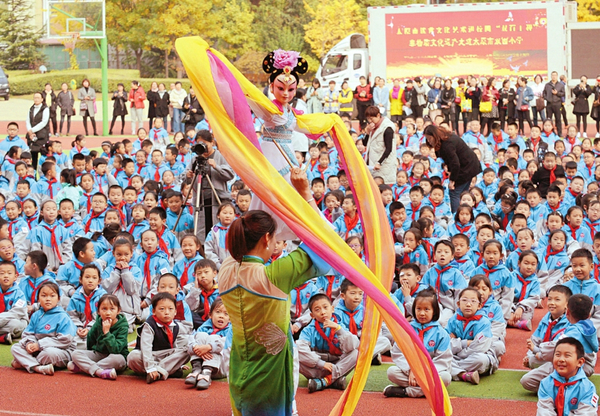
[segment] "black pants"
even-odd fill
[[[56,111],[50,111],[50,114],[49,119],[50,123],[49,123],[52,128],[52,134],[56,135],[58,131],[57,127],[58,127]]]
[[[85,134],[88,135],[88,131],[87,120],[88,116],[87,115],[83,115],[83,122]],[[92,124],[94,135],[97,135],[95,118],[90,116],[89,117],[90,119]]]
[[[366,102],[357,101],[357,108],[358,114],[357,116],[361,130],[367,123],[365,115],[366,108],[370,105],[372,105],[370,103]]]
[[[471,121],[475,120],[479,121],[480,117],[479,109],[477,108],[473,108],[471,112],[470,111],[468,120]]]
[[[527,122],[531,131],[532,123],[529,110],[524,111],[518,110],[517,109],[517,113],[519,124],[519,132],[524,135],[524,121],[528,121]]]
[[[490,134],[492,130],[492,126],[494,122],[498,121],[498,119],[491,117],[482,117],[481,120],[481,132],[486,136]],[[485,127],[487,126],[487,132],[485,128]]]
[[[30,152],[32,156],[32,165],[35,171],[37,171],[38,165],[38,161],[40,152],[38,151],[30,151]]]
[[[121,135],[125,134],[124,133],[125,117],[125,115],[117,116],[113,115],[112,122],[111,120],[111,125],[108,133],[112,135],[112,130],[117,119],[119,116],[121,119],[122,124],[121,129]]]
[[[411,109],[413,113],[412,116],[416,118],[421,117],[423,117],[423,107],[420,105],[411,105]]]
[[[61,114],[60,125],[59,133],[62,134],[64,120],[66,116],[67,119],[67,130],[66,132],[67,136],[70,132],[71,122],[71,115],[69,115]]]
[[[565,126],[569,126],[567,125],[569,124],[567,118],[566,109],[564,104],[562,104],[561,107],[561,113]]]
[[[562,137],[562,132],[561,111],[561,107],[562,107],[561,103],[553,103],[546,106],[547,113],[547,119],[552,120],[553,115],[554,117],[555,123],[557,131],[557,135]]]
[[[207,197],[204,198],[204,209],[205,219],[204,217],[205,223],[205,230],[206,236],[212,228],[213,227],[212,208],[213,210],[212,201],[212,194]]]
[[[587,131],[587,120],[588,114],[575,113],[576,119],[576,124],[578,132],[580,132],[580,127],[582,121],[583,124],[583,132],[586,133]]]
[[[504,131],[506,126],[507,120],[507,115],[508,117],[508,123],[514,122],[514,117],[511,115],[507,113],[509,113],[507,108],[499,108],[499,119],[498,119],[501,125],[501,129]]]
[[[462,118],[463,126],[463,134],[467,131],[468,113],[466,112],[462,112],[459,106],[456,110],[457,111],[455,115],[454,114],[453,125],[454,129],[458,135],[459,133],[459,117]]]

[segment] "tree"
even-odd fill
[[[342,39],[353,33],[362,33],[366,35],[367,31],[367,20],[362,17],[360,7],[355,0],[333,0],[326,2],[319,2],[314,6],[305,0],[304,3],[305,9],[312,20],[304,26],[306,32],[305,39],[309,44],[313,53],[319,58],[323,58],[330,49]]]
[[[304,25],[308,24],[311,19],[306,11],[305,7],[299,7],[299,2],[292,0],[263,0],[254,8],[256,25],[253,28],[257,35],[257,41],[258,49],[264,52],[281,48],[281,49],[298,51],[304,55],[310,51],[310,47],[305,40],[305,32]]]
[[[12,70],[25,69],[31,68],[42,64],[44,60],[44,56],[39,47],[38,42],[41,36],[41,31],[36,31],[30,23],[32,19],[32,9],[30,0],[0,0],[0,65],[6,69]]]
[[[600,3],[596,0],[578,0],[578,21],[589,22],[600,21]]]

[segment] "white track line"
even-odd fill
[[[54,414],[40,413],[23,412],[8,410],[4,410],[0,409],[0,414],[10,414],[14,415],[33,416],[69,416],[67,415]]]

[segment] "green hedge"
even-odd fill
[[[86,78],[90,80],[91,87],[98,93],[102,92],[102,78],[100,69],[86,69],[82,70],[53,71],[45,74],[28,74],[24,75],[20,72],[15,74],[8,70],[11,95],[26,95],[43,90],[46,83],[50,82],[55,90],[59,90],[62,83],[67,81],[68,85],[74,79],[79,89],[81,82]],[[148,79],[140,78],[138,70],[122,70],[110,69],[108,74],[109,88],[109,92],[116,91],[118,83],[123,83],[127,92],[130,88],[131,80],[138,80],[146,91],[150,89],[150,86],[153,81],[165,83],[168,91],[169,84],[177,81],[181,82],[184,89],[188,90],[191,82],[187,79],[168,79],[164,78]]]

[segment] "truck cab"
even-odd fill
[[[340,88],[343,81],[347,79],[350,87],[353,90],[359,83],[359,78],[362,76],[368,77],[369,73],[368,63],[369,61],[368,49],[364,35],[360,34],[352,34],[345,38],[333,47],[324,57],[316,75],[320,82],[322,87],[326,88],[331,80],[336,81],[336,87]]]
[[[5,100],[9,100],[9,95],[10,91],[9,86],[8,76],[3,70],[1,66],[0,69],[0,97],[4,97]]]

